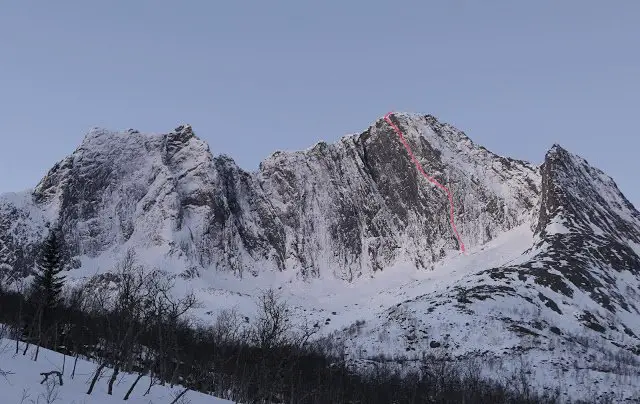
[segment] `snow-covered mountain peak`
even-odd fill
[[[566,153],[566,151],[560,144],[556,143],[555,142],[547,152],[547,155],[552,155],[562,153]]]
[[[193,132],[191,125],[187,124],[182,124],[180,125],[174,129],[174,132],[177,133],[192,134]]]
[[[640,244],[640,214],[619,190],[614,180],[599,169],[592,166],[584,159],[567,151],[558,145],[554,145],[547,153],[541,168],[542,178],[542,197],[538,232],[542,232],[549,223],[562,223],[569,231],[586,234],[606,234],[621,240],[631,240]]]
[[[142,148],[153,148],[178,139],[184,143],[193,138],[195,143],[204,144],[206,143],[196,137],[191,126],[187,124],[181,124],[173,130],[162,134],[156,134],[142,133],[136,129],[130,129],[120,132],[98,127],[94,127],[89,130],[78,148],[74,154],[79,154],[79,152],[89,152],[95,155],[104,154],[108,154],[123,150],[130,150]],[[208,150],[208,145],[204,148]]]

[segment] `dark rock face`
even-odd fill
[[[288,229],[287,250],[295,268],[302,273],[315,276],[332,271],[336,277],[348,280],[382,269],[401,259],[420,268],[427,268],[446,252],[460,248],[450,226],[447,196],[420,176],[391,127],[380,119],[363,134],[347,137],[335,145],[319,144],[305,152],[274,154],[262,164],[257,174],[262,188],[273,205],[277,215]],[[474,246],[484,243],[502,232],[525,222],[530,214],[528,210],[536,203],[539,181],[537,171],[529,164],[499,157],[475,145],[462,133],[427,116],[396,115],[396,123],[404,132],[414,152],[429,173],[453,190],[456,205],[459,229],[466,244]],[[493,171],[486,173],[485,164],[491,166]]]
[[[538,221],[537,232],[544,235],[546,226],[550,224],[553,218],[561,215],[567,222],[567,226],[574,231],[586,234],[605,233],[616,238],[640,243],[640,229],[638,225],[640,214],[622,194],[613,180],[601,171],[591,166],[583,159],[572,155],[557,145],[548,152],[544,163],[541,167],[543,183],[542,188],[542,205],[545,209],[540,209],[540,217]]]
[[[275,215],[273,209],[253,177],[249,174],[239,169],[229,157],[219,157],[214,159],[213,166],[216,172],[216,177],[213,185],[216,192],[211,192],[211,199],[208,205],[208,214],[202,248],[213,247],[208,253],[202,254],[201,265],[206,266],[213,264],[218,268],[229,269],[239,274],[246,270],[254,272],[258,269],[249,265],[254,262],[271,262],[276,269],[284,270],[284,241],[285,237],[283,225]],[[242,248],[250,257],[248,261],[244,261],[239,256]]]
[[[12,278],[16,272],[22,276],[26,276],[26,264],[23,250],[19,249],[19,243],[15,239],[16,233],[12,228],[13,223],[16,223],[21,213],[13,206],[5,206],[2,215],[0,215],[0,280],[7,278]]]
[[[613,313],[619,310],[638,312],[635,306],[640,303],[620,289],[621,285],[619,275],[626,273],[640,282],[640,214],[618,189],[614,181],[599,170],[589,165],[584,159],[573,155],[556,145],[549,152],[542,167],[542,200],[539,219],[536,228],[537,242],[535,247],[541,251],[534,256],[528,268],[537,262],[542,268],[531,269],[529,273],[569,297],[576,291],[584,292],[604,309]]]
[[[535,247],[539,252],[527,263],[515,269],[523,276],[530,276],[538,283],[571,298],[576,290],[586,293],[603,308],[611,312],[618,310],[635,310],[635,304],[621,293],[618,274],[626,272],[640,281],[640,257],[638,251],[640,244],[640,215],[619,190],[612,179],[580,158],[555,145],[549,152],[542,167],[542,194],[540,212],[536,230],[537,241]]]

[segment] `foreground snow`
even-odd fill
[[[123,373],[115,383],[112,397],[107,394],[107,378],[110,372],[105,372],[103,377],[96,385],[91,395],[86,394],[93,374],[96,369],[96,364],[88,361],[78,360],[74,378],[72,380],[73,358],[67,357],[64,367],[63,386],[58,385],[57,377],[49,377],[50,382],[40,383],[44,379],[39,373],[54,371],[62,372],[64,359],[62,354],[44,349],[40,350],[37,363],[32,360],[35,347],[30,349],[24,357],[21,352],[15,356],[15,341],[0,338],[0,370],[6,372],[5,377],[0,376],[0,402],[5,404],[50,403],[70,404],[93,403],[109,403],[122,402],[126,393],[135,379],[135,375]],[[145,376],[139,382],[127,402],[134,404],[164,403],[169,404],[185,389],[180,386],[154,386],[148,395],[144,396],[150,380]],[[177,403],[184,404],[229,404],[233,402],[189,390]],[[20,343],[21,351],[24,346]]]

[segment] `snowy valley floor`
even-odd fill
[[[215,315],[217,309],[234,307],[243,314],[251,318],[255,311],[255,298],[260,292],[269,288],[278,289],[283,300],[287,302],[298,318],[323,324],[322,331],[326,334],[349,326],[359,320],[365,320],[373,318],[386,309],[401,302],[432,292],[442,291],[467,276],[488,268],[496,267],[522,259],[521,253],[532,244],[532,233],[526,224],[504,234],[483,246],[463,254],[453,252],[430,271],[417,269],[409,264],[388,268],[368,279],[360,278],[351,283],[329,278],[301,281],[286,273],[263,273],[256,277],[247,276],[243,279],[220,273],[202,273],[200,283],[216,286],[196,290],[199,299],[205,304],[200,314],[205,318]]]

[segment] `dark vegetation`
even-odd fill
[[[188,314],[198,303],[192,294],[177,299],[170,294],[173,283],[172,277],[158,270],[148,271],[136,264],[134,254],[130,252],[110,274],[94,278],[80,286],[63,289],[64,278],[60,272],[56,239],[52,236],[45,244],[35,280],[30,287],[19,290],[0,287],[0,322],[9,327],[16,342],[14,354],[25,355],[31,349],[35,361],[40,346],[74,357],[96,361],[97,367],[87,386],[87,394],[92,394],[96,383],[106,383],[109,395],[120,372],[139,374],[122,399],[127,400],[132,394],[145,395],[156,385],[177,384],[219,397],[250,403],[535,403],[557,402],[557,397],[540,397],[532,393],[524,379],[520,389],[481,379],[479,370],[461,369],[444,362],[426,358],[415,372],[401,374],[381,361],[367,371],[354,372],[339,348],[326,340],[313,339],[316,327],[294,326],[288,315],[288,308],[271,289],[258,298],[258,317],[251,323],[232,311],[223,311],[213,324],[200,324]],[[70,360],[63,377],[75,377],[74,361]],[[143,376],[150,376],[151,384],[136,386]]]

